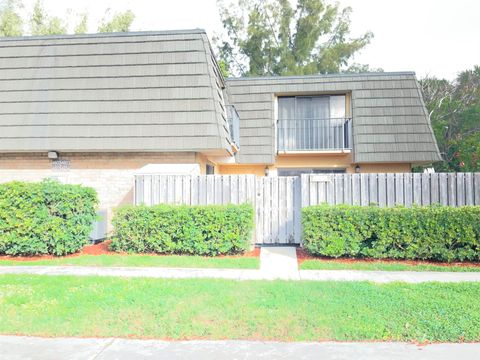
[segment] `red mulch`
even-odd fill
[[[303,262],[307,260],[322,260],[330,262],[345,263],[399,263],[407,265],[424,265],[447,266],[457,266],[476,267],[480,267],[480,263],[476,262],[454,262],[450,263],[429,261],[402,260],[390,259],[380,259],[364,258],[360,259],[348,258],[339,258],[319,257],[310,255],[305,249],[297,248],[297,256],[299,265]]]
[[[81,252],[74,254],[63,256],[66,257],[74,257],[82,255],[126,255],[128,254],[114,252],[109,250],[109,246],[112,240],[107,240],[97,244],[91,245],[87,245],[83,248]],[[50,259],[59,258],[51,255],[42,255],[40,256],[23,257],[21,256],[0,256],[0,260],[27,261],[45,260]],[[231,258],[244,257],[260,257],[260,248],[256,247],[251,251],[247,252],[242,255],[232,255],[218,256],[221,257],[227,257]],[[145,255],[168,256],[170,255],[152,254],[143,254]]]

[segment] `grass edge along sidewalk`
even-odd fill
[[[367,260],[352,260],[324,259],[326,258],[319,259],[310,258],[306,259],[300,259],[299,264],[299,270],[354,270],[377,271],[406,271],[423,272],[427,271],[434,272],[480,272],[480,264],[451,264],[441,263],[437,264],[430,262],[425,262],[397,261]]]
[[[364,282],[338,282],[238,281],[203,279],[168,280],[164,279],[59,276],[3,275],[0,279],[0,318],[0,333],[38,336],[111,337],[154,338],[173,340],[198,339],[226,339],[304,341],[334,340],[343,341],[360,341],[375,340],[386,341],[449,342],[480,341],[480,284],[469,283],[453,284],[427,283],[414,285],[401,283],[379,284]]]
[[[260,261],[258,257],[254,256],[227,256],[213,257],[178,255],[153,255],[131,254],[107,254],[95,255],[82,254],[72,256],[53,258],[30,258],[26,261],[19,260],[14,258],[8,259],[4,257],[0,258],[0,266],[87,266],[110,267],[159,267],[182,268],[204,268],[235,269],[258,269],[260,265]]]

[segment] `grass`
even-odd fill
[[[364,261],[366,262],[343,262],[321,259],[315,260],[306,260],[300,264],[300,268],[303,270],[359,270],[392,271],[427,271],[450,272],[480,272],[480,267],[470,266],[460,266],[456,265],[446,266],[424,263],[414,264],[410,264],[402,262]]]
[[[2,275],[0,281],[0,333],[45,336],[71,336],[120,337],[174,339],[243,339],[301,341],[330,340],[440,341],[447,342],[480,341],[480,283],[443,284],[438,283],[410,284],[397,283],[377,284],[365,282],[332,282],[236,281],[204,279],[164,279],[12,275]]]
[[[0,266],[30,266],[34,265],[45,266],[59,265],[92,266],[98,266],[153,267],[158,267],[213,268],[238,268],[259,269],[259,258],[255,257],[212,257],[168,255],[169,256],[147,255],[113,255],[82,255],[70,257],[63,257],[47,259],[42,259],[30,261],[6,260],[0,260]]]

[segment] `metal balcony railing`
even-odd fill
[[[229,126],[229,130],[231,139],[235,145],[236,145],[238,149],[240,146],[240,119],[238,113],[235,108],[234,105],[226,105],[227,117],[228,122]]]
[[[282,119],[277,121],[277,143],[278,151],[313,151],[340,150],[351,149],[352,145],[352,118],[346,118],[307,119],[297,119]]]

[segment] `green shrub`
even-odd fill
[[[333,257],[360,257],[446,261],[480,261],[480,206],[466,206],[456,208],[436,205],[421,207],[400,207],[382,208],[375,206],[362,207],[358,206],[342,205],[331,206],[327,205],[307,207],[302,210],[303,236],[304,247],[312,254]]]
[[[38,183],[13,182],[0,184],[0,254],[29,256],[47,254],[60,256],[77,252],[86,244],[96,218],[97,195],[93,189],[76,185],[65,185],[53,180],[46,180]]]
[[[228,254],[234,254],[243,252],[249,248],[253,222],[253,209],[250,204],[237,205],[182,206],[172,205],[143,206],[128,206],[117,209],[112,222],[115,234],[111,244],[111,249],[115,251],[142,253],[155,253],[209,255]]]

